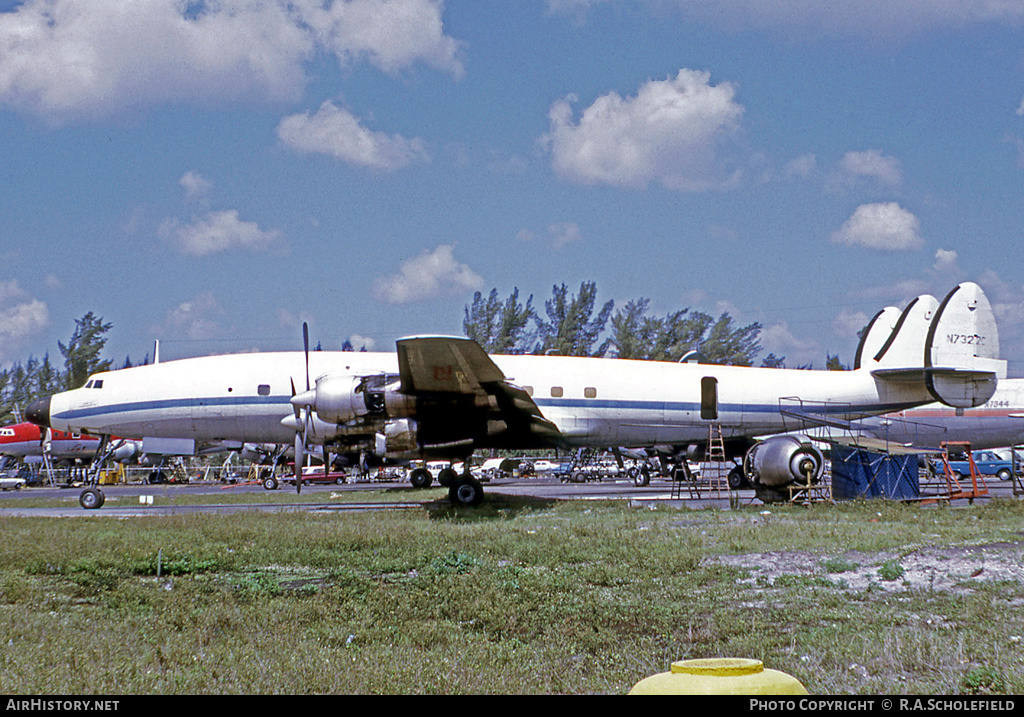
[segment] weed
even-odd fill
[[[961,688],[965,694],[1005,694],[1008,686],[999,671],[995,668],[987,666],[980,666],[972,669],[961,677]]]
[[[843,557],[833,557],[822,561],[820,564],[824,570],[829,573],[840,573],[858,569],[859,565]]]
[[[898,580],[904,576],[906,570],[895,560],[891,559],[885,561],[878,569],[879,576],[886,581],[893,581]]]

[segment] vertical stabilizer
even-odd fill
[[[922,295],[911,301],[903,311],[890,335],[874,355],[873,359],[879,367],[907,368],[908,367],[925,367],[925,348],[933,317],[939,306],[939,301],[930,295]]]
[[[874,358],[891,335],[897,324],[902,312],[896,307],[890,306],[881,310],[873,317],[864,330],[857,348],[854,360],[854,370],[875,362]]]
[[[953,406],[969,407],[983,404],[994,393],[997,380],[1006,376],[1006,362],[999,359],[999,342],[995,318],[989,302],[981,288],[972,282],[965,282],[953,289],[944,299],[937,310],[928,332],[925,357],[928,389],[936,399]],[[964,379],[974,375],[969,381]]]

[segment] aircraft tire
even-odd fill
[[[272,476],[267,476],[269,477],[264,478],[262,482],[264,489],[269,491],[278,489],[278,482],[276,478]]]
[[[456,479],[449,488],[449,500],[454,505],[471,507],[480,505],[483,500],[484,493],[482,484],[476,479],[470,476],[463,476]]]
[[[425,468],[417,468],[412,471],[410,475],[410,482],[413,487],[418,488],[426,488],[430,486],[432,482],[432,477],[429,471]]]
[[[79,498],[80,505],[85,509],[89,510],[101,508],[105,501],[105,497],[102,491],[98,488],[90,487],[82,491]]]
[[[444,487],[451,487],[457,480],[458,474],[451,468],[445,468],[438,472],[438,483]]]
[[[647,486],[650,482],[650,478],[648,470],[645,468],[638,468],[634,467],[630,469],[629,474],[633,481],[635,486],[640,487]]]
[[[731,489],[735,490],[743,488],[747,486],[747,482],[745,476],[741,467],[737,466],[730,471],[728,475],[728,484]]]

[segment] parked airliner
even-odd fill
[[[752,437],[901,410],[935,401],[966,409],[986,403],[1005,374],[1005,362],[998,359],[998,337],[991,307],[979,285],[965,282],[951,291],[942,302],[923,296],[908,305],[882,345],[860,369],[843,372],[761,368],[558,356],[487,355],[476,342],[463,337],[421,336],[398,340],[396,353],[314,352],[303,352],[225,355],[171,361],[93,375],[84,387],[34,402],[25,412],[30,421],[61,430],[138,437],[160,436],[201,442],[225,440],[279,443],[294,441],[299,457],[315,444],[331,451],[371,451],[386,458],[466,458],[479,448],[670,446],[678,455],[707,441],[710,424],[719,424],[729,452],[736,454],[752,444]],[[748,480],[768,493],[796,479],[820,475],[825,459],[811,443],[781,436],[758,443],[756,460],[749,461]],[[466,472],[451,483],[449,497],[459,504],[477,504],[482,498],[482,485]],[[102,494],[82,497],[86,508],[102,504]]]

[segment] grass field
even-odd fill
[[[1024,584],[1020,575],[1024,505],[1014,500],[936,509],[885,502],[721,510],[630,506],[624,503],[549,502],[493,496],[481,509],[455,511],[439,501],[435,509],[389,513],[193,515],[164,517],[43,519],[0,516],[0,692],[10,694],[625,693],[637,682],[681,659],[722,656],[755,658],[800,680],[812,694],[908,694],[1019,693],[1024,691]]]

